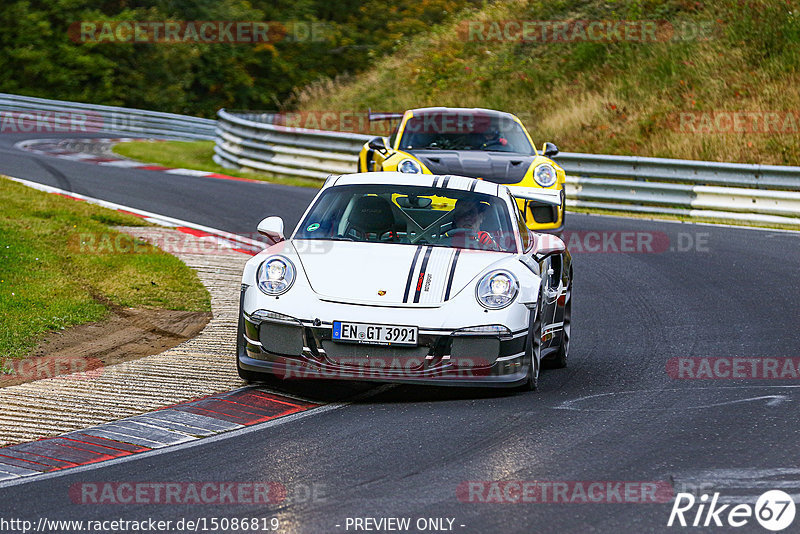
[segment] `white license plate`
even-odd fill
[[[418,327],[401,326],[381,325],[362,323],[354,323],[334,321],[332,335],[333,340],[337,341],[381,345],[402,345],[417,346],[417,341]]]

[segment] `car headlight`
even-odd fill
[[[493,271],[484,276],[477,285],[476,290],[476,298],[481,305],[489,309],[500,309],[506,307],[512,303],[518,293],[519,287],[519,283],[516,277],[511,273],[507,271]]]
[[[542,187],[550,187],[556,182],[557,178],[556,172],[552,165],[548,164],[540,164],[534,170],[534,180]]]
[[[274,256],[265,260],[259,267],[257,273],[257,284],[260,290],[264,293],[271,296],[277,296],[286,292],[291,288],[296,276],[296,271],[292,262],[283,256]]]
[[[397,168],[399,172],[417,174],[422,173],[422,169],[420,165],[415,161],[411,159],[405,159],[400,161]]]

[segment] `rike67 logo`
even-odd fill
[[[674,502],[667,526],[697,527],[726,526],[737,528],[746,525],[754,518],[764,528],[773,532],[782,531],[792,524],[796,511],[795,503],[790,495],[780,490],[770,490],[761,495],[753,507],[749,504],[718,504],[720,493],[714,493],[710,501],[707,494],[700,495],[699,501],[690,493],[678,493]]]

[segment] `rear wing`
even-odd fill
[[[560,206],[562,202],[562,191],[560,190],[517,186],[507,186],[511,194],[517,199],[533,201],[538,203],[556,206]]]
[[[368,108],[368,121],[391,120],[398,120],[403,118],[404,113],[387,112],[373,112]]]

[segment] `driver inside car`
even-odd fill
[[[508,143],[507,139],[501,135],[500,131],[496,130],[487,130],[482,133],[482,142],[480,146],[484,150],[492,148],[492,147],[497,148],[505,147]]]
[[[453,227],[445,234],[454,240],[454,245],[466,248],[475,248],[482,249],[497,250],[497,246],[493,238],[489,232],[481,230],[481,227],[486,211],[490,207],[486,203],[468,199],[460,199],[456,202],[453,212]],[[457,241],[464,240],[463,244]]]

